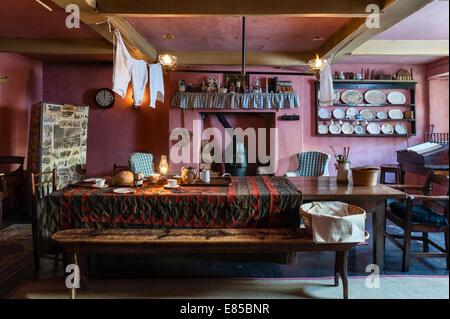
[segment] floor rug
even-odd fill
[[[88,290],[78,290],[77,299],[130,299],[140,299],[147,298],[162,299],[179,298],[220,299],[224,298],[245,299],[259,298],[264,299],[292,299],[313,298],[342,299],[342,282],[338,288],[333,286],[333,278],[308,278],[258,279],[252,278],[202,279],[174,279],[116,280],[90,279]],[[379,281],[364,277],[349,277],[349,299],[449,299],[449,276],[385,276],[381,275]],[[7,298],[18,299],[68,299],[71,291],[65,287],[65,278],[51,278],[45,280],[25,282],[11,293]]]
[[[0,284],[6,281],[33,261],[33,255],[32,232],[31,225],[27,224],[14,224],[0,230]]]

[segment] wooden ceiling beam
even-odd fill
[[[104,22],[108,16],[109,21],[113,27],[117,29],[121,32],[122,36],[133,48],[133,50],[129,50],[132,55],[136,58],[143,59],[151,63],[156,61],[157,57],[157,52],[153,46],[124,18],[105,15],[99,13],[93,8],[94,2],[93,1],[77,0],[50,0],[64,10],[65,10],[68,5],[73,4],[77,5],[80,9],[80,20],[85,24],[98,33],[104,38],[111,43],[113,43],[113,32],[110,32],[106,23],[98,24],[96,23]]]
[[[353,51],[350,55],[359,56],[390,56],[394,55],[411,56],[449,56],[449,40],[370,40],[365,43]]]
[[[0,52],[12,52],[26,54],[59,54],[63,55],[68,54],[81,54],[85,55],[96,54],[112,54],[112,44],[101,38],[74,38],[70,39],[66,38],[0,38]]]
[[[127,16],[137,16],[156,17],[163,16],[167,17],[174,16],[231,16],[274,15],[309,17],[367,17],[366,7],[370,4],[376,4],[383,7],[385,0],[323,0],[319,1],[315,0],[305,1],[279,0],[275,1],[271,0],[234,0],[222,1],[200,0],[154,0],[150,1],[134,0],[97,0],[97,8],[100,13]]]
[[[169,51],[168,53],[177,56],[180,65],[186,66],[201,65],[228,65],[237,66],[242,64],[242,51]],[[311,57],[313,53],[285,52],[246,52],[246,66],[272,66],[276,67],[280,66],[298,66],[307,65],[308,61]]]
[[[380,23],[379,28],[371,28],[367,26],[365,18],[356,18],[352,19],[344,26],[329,38],[318,50],[319,55],[327,59],[333,57],[332,63],[336,63],[346,55],[351,55],[355,50],[366,42],[414,13],[433,1],[433,0],[389,0],[384,2],[384,6],[380,12],[379,19]]]

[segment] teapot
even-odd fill
[[[187,184],[195,182],[198,178],[198,169],[196,169],[192,167],[186,167],[188,168],[182,167],[181,171],[182,181],[183,183]]]

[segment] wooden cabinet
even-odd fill
[[[339,99],[335,100],[332,106],[320,106],[319,98],[320,82],[315,82],[315,99],[314,116],[315,120],[314,135],[319,136],[352,137],[404,137],[416,135],[416,124],[415,99],[416,81],[380,80],[333,80],[334,89],[339,91]],[[354,90],[359,92],[363,95],[370,90],[379,90],[387,94],[393,91],[400,91],[405,95],[406,99],[405,103],[401,104],[392,104],[388,102],[381,104],[371,104],[367,102],[365,98],[359,104],[345,104],[341,98],[342,93],[348,90]],[[365,118],[359,119],[351,118],[346,114],[349,108],[357,109],[358,113],[366,109],[371,109],[376,113],[383,110],[386,114],[391,110],[398,109],[403,113],[403,119],[395,119],[389,118],[381,119],[377,117],[369,119]],[[333,135],[329,130],[319,132],[319,126],[324,129],[324,125],[328,126],[333,123],[341,126],[346,122],[354,126],[359,125],[364,127],[365,132],[361,134],[356,133],[346,134],[342,132]],[[407,130],[405,134],[399,134],[394,130],[394,134],[385,134],[381,131],[377,134],[371,134],[367,131],[366,126],[373,122],[377,123],[380,127],[384,124],[390,124],[394,129],[396,124],[403,124]],[[333,111],[338,108],[343,109],[346,113],[345,118],[334,118]],[[327,109],[323,113],[330,113],[330,117],[325,119],[319,116],[319,110],[323,108]],[[410,118],[404,118],[407,112]]]

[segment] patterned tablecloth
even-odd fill
[[[70,186],[47,195],[39,204],[37,220],[38,224],[38,248],[41,255],[50,252],[52,245],[50,236],[57,231],[65,229],[84,228],[102,229],[119,228],[231,228],[299,227],[299,213],[302,197],[296,187],[285,177],[254,176],[256,177],[233,177],[231,187],[181,187],[176,190],[168,190],[156,185],[147,185],[131,194],[117,194],[112,187],[101,189],[90,187]]]

